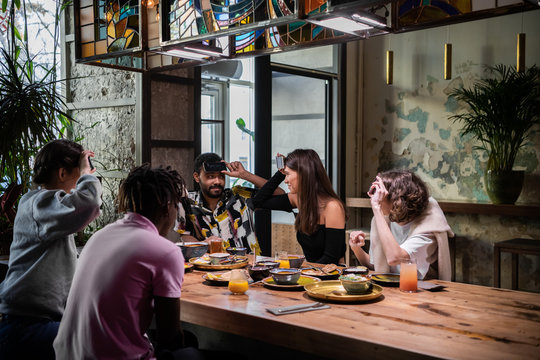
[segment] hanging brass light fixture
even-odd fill
[[[525,70],[525,53],[526,45],[525,47],[526,38],[526,34],[524,33],[518,33],[517,38],[517,62],[516,69],[517,67],[517,72],[524,72]]]
[[[393,84],[393,51],[388,50],[386,53],[386,84],[390,85]]]
[[[445,43],[444,54],[444,79],[446,80],[450,80],[452,76],[452,44],[448,43]]]

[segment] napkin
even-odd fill
[[[331,306],[320,303],[311,303],[309,304],[302,304],[290,306],[283,307],[267,308],[266,310],[276,315],[284,315],[294,313],[310,311],[316,310],[327,309]]]

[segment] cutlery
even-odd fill
[[[317,303],[306,304],[296,305],[277,309],[277,313],[282,313],[299,310],[303,310],[313,308],[317,308],[323,306],[324,306],[324,304],[320,302],[315,302]]]

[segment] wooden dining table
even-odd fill
[[[435,358],[470,359],[511,359],[540,358],[540,294],[517,291],[460,283],[434,280],[430,282],[446,286],[443,290],[435,292],[420,289],[417,293],[403,293],[396,287],[384,287],[381,296],[372,301],[347,303],[326,302],[331,308],[319,310],[276,316],[265,309],[321,301],[310,297],[305,291],[285,291],[265,287],[260,283],[250,286],[245,295],[232,295],[226,286],[209,285],[202,277],[206,272],[195,270],[185,274],[181,298],[181,320],[193,324],[332,359],[346,359],[363,357],[372,359]]]

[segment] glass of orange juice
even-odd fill
[[[275,261],[280,263],[279,268],[290,268],[290,264],[288,254],[286,251],[279,251],[276,253],[275,260]]]
[[[417,265],[415,259],[403,259],[400,264],[400,285],[399,287],[402,292],[417,292]]]
[[[248,278],[246,274],[243,270],[239,269],[232,269],[230,279],[228,284],[228,288],[233,294],[238,295],[244,294],[248,289]]]

